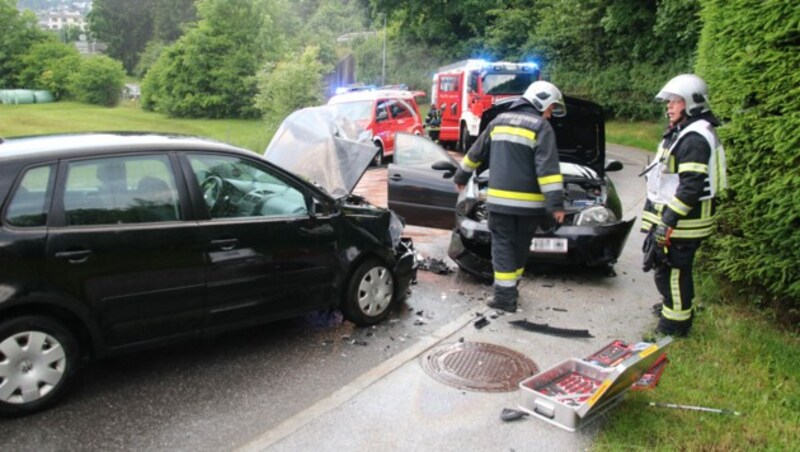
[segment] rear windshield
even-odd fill
[[[493,73],[489,73],[482,76],[483,88],[484,94],[497,95],[521,95],[527,88],[530,84],[537,80],[536,74],[530,73],[511,74]]]
[[[352,121],[370,121],[372,114],[372,101],[358,101],[354,102],[335,104],[330,105],[336,112],[337,115],[342,116]]]

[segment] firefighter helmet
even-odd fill
[[[536,81],[529,86],[522,97],[528,100],[538,111],[543,112],[551,105],[555,104],[552,114],[557,117],[562,117],[566,115],[566,108],[563,96],[559,89],[551,83],[544,81]]]
[[[708,99],[708,91],[707,86],[703,79],[693,74],[681,74],[668,81],[655,97],[656,100],[665,102],[669,100],[671,96],[678,96],[684,99],[685,105],[685,111],[688,116],[695,116],[710,111],[710,105]]]

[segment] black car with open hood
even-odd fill
[[[601,266],[616,263],[635,219],[622,220],[622,206],[613,183],[607,173],[622,169],[622,163],[615,161],[606,161],[604,120],[602,108],[594,102],[566,96],[567,116],[550,120],[556,134],[564,183],[564,201],[566,213],[565,223],[538,230],[531,244],[530,260],[547,264],[576,264],[588,266]],[[492,278],[491,253],[491,235],[488,229],[488,213],[485,203],[490,169],[473,176],[463,193],[457,192],[451,178],[458,164],[451,154],[429,140],[409,135],[398,135],[395,162],[388,167],[388,206],[404,217],[408,224],[453,229],[449,254],[462,269],[485,278]],[[500,113],[508,109],[515,99],[507,99],[485,112],[481,124],[487,124]]]

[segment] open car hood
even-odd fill
[[[564,95],[567,113],[564,117],[554,117],[549,120],[554,129],[561,162],[572,163],[587,166],[593,170],[602,178],[605,173],[605,138],[604,117],[602,107],[593,102]],[[500,100],[494,106],[483,113],[481,120],[481,131],[499,114],[509,109],[519,97]]]
[[[345,118],[336,115],[332,108],[325,106],[301,109],[291,114],[281,124],[264,153],[266,159],[315,183],[324,188],[333,198],[339,198],[350,194],[368,167],[377,150],[363,129]]]

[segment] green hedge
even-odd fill
[[[70,92],[74,95],[77,100],[84,103],[112,107],[116,106],[120,100],[125,78],[125,73],[122,63],[109,57],[102,55],[87,58],[83,60],[78,71],[70,78],[71,84]]]
[[[712,107],[726,124],[718,130],[728,156],[730,186],[720,216],[719,232],[706,255],[715,271],[738,286],[760,295],[759,302],[778,302],[789,308],[800,309],[800,202],[797,198],[800,191],[800,87],[800,3],[783,0],[703,0],[701,14],[704,24],[699,45],[697,71],[709,84]]]

